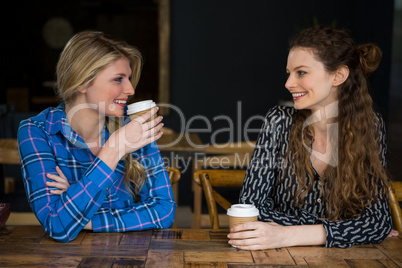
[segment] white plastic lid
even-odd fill
[[[149,109],[156,106],[156,103],[151,100],[144,100],[146,101],[142,101],[134,103],[133,103],[127,106],[127,113],[128,115],[139,112],[145,110]]]
[[[254,205],[250,204],[233,204],[227,211],[227,215],[237,217],[251,217],[260,215],[258,210]]]

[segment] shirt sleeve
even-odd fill
[[[175,215],[176,204],[174,200],[171,184],[162,158],[155,142],[146,146],[132,155],[145,167],[146,173],[146,182],[141,190],[140,194],[141,198],[140,202],[123,208],[117,209],[102,207],[95,215],[92,219],[93,229],[96,232],[120,232],[138,230],[169,228],[173,224]]]
[[[77,182],[73,184],[61,195],[55,195],[50,193],[51,188],[46,185],[46,181],[52,181],[45,176],[49,173],[58,175],[55,169],[57,163],[54,153],[50,145],[49,136],[43,129],[30,123],[25,123],[19,128],[18,135],[19,151],[20,155],[24,185],[30,206],[39,221],[42,225],[49,236],[61,242],[68,242],[73,240],[98,210],[106,196],[108,190],[118,178],[110,168],[99,158],[95,158],[85,173]]]
[[[364,213],[355,218],[341,221],[335,221],[323,220],[321,221],[327,234],[325,247],[334,247],[347,248],[357,244],[373,244],[382,242],[387,236],[391,230],[392,225],[388,199],[384,198],[375,204],[365,209]]]

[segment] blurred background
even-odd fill
[[[370,78],[374,103],[387,122],[389,154],[389,169],[394,179],[401,180],[402,176],[402,77],[402,0],[340,0],[336,1],[308,0],[302,1],[228,0],[101,0],[45,1],[12,1],[1,11],[0,76],[0,138],[15,138],[20,121],[36,114],[50,106],[57,106],[59,102],[54,93],[55,68],[59,55],[67,40],[77,32],[88,29],[104,31],[137,47],[143,53],[145,60],[143,72],[134,100],[152,99],[158,102],[174,104],[184,116],[186,123],[196,116],[208,119],[210,126],[203,120],[194,120],[186,126],[188,132],[198,132],[202,143],[211,143],[211,134],[199,131],[211,126],[211,131],[230,127],[227,118],[233,120],[234,133],[223,132],[213,137],[218,142],[228,142],[242,141],[246,138],[238,129],[242,129],[247,119],[265,115],[269,108],[277,104],[292,99],[284,86],[286,79],[286,64],[289,38],[303,28],[319,24],[349,29],[357,43],[374,42],[383,50],[383,58],[378,69]],[[15,192],[10,194],[0,193],[0,202],[25,198],[19,165],[2,166],[2,176],[15,178]],[[164,125],[178,132],[184,131],[178,111],[170,110],[164,117]],[[180,192],[190,192],[189,196],[181,195],[180,205],[191,205],[191,174],[183,174],[180,184]],[[249,127],[257,129],[248,138],[255,141],[263,120],[252,120]],[[26,205],[14,202],[11,210],[20,211],[29,210]],[[168,76],[160,76],[162,63]],[[161,55],[161,41],[165,49]],[[161,36],[161,28],[167,35]]]

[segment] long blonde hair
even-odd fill
[[[57,84],[56,92],[66,105],[69,105],[76,97],[79,91],[77,90],[81,87],[85,88],[91,85],[99,72],[103,70],[111,63],[122,58],[128,58],[132,72],[132,77],[131,82],[134,89],[135,89],[139,81],[141,74],[143,59],[139,50],[123,41],[117,40],[104,33],[95,31],[84,31],[78,33],[72,37],[66,45],[61,54],[56,68]],[[145,172],[144,167],[129,154],[125,155],[125,166],[126,174],[124,182],[128,191],[133,195],[132,186],[134,186],[135,197],[137,197],[145,181]],[[107,118],[107,127],[111,134],[121,126],[121,121],[116,118]]]
[[[327,206],[327,217],[331,220],[338,220],[354,217],[362,213],[365,207],[378,201],[379,196],[387,194],[388,175],[381,161],[379,140],[382,123],[374,111],[372,98],[369,94],[367,76],[377,68],[382,54],[380,49],[375,44],[365,44],[357,47],[346,31],[338,30],[328,27],[313,27],[305,30],[293,38],[290,43],[290,49],[297,47],[311,49],[316,59],[322,62],[327,72],[333,72],[342,66],[348,66],[350,73],[346,81],[338,87],[338,153],[337,157],[338,163],[336,167],[328,166],[324,172],[324,196]],[[311,114],[311,110],[300,110],[296,112],[295,122],[290,134],[287,154],[292,164],[296,169],[297,180],[301,186],[295,196],[301,206],[307,192],[312,186],[312,179],[307,186],[307,175],[313,178],[314,174],[310,159],[311,153],[305,149],[303,144],[312,145],[314,134],[312,127],[303,127],[304,123]]]

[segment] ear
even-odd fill
[[[85,94],[87,92],[87,88],[82,86],[79,86],[77,89],[80,93]]]
[[[333,86],[338,86],[345,82],[349,75],[349,69],[346,65],[339,68],[335,72],[335,74],[332,83]]]

